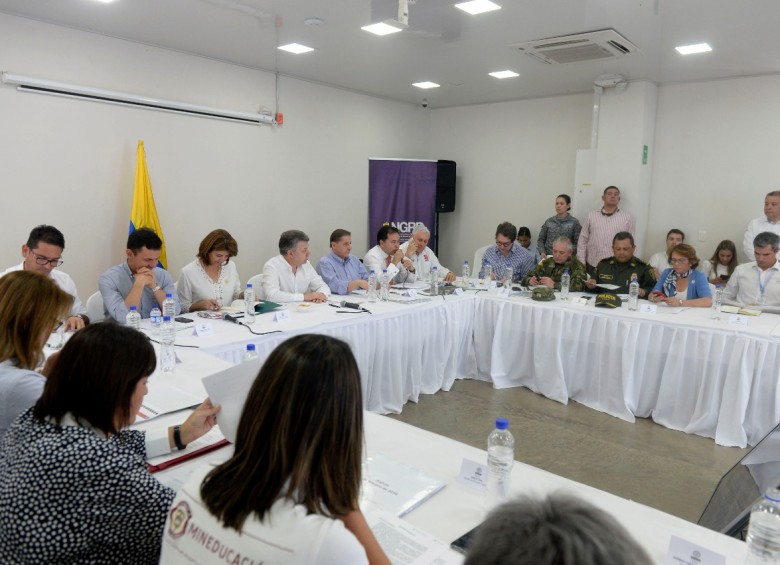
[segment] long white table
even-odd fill
[[[483,520],[483,494],[458,483],[456,478],[464,458],[479,462],[486,461],[486,452],[449,439],[376,414],[365,413],[366,446],[368,454],[382,453],[445,481],[448,486],[403,518],[410,523],[449,543]],[[744,543],[643,505],[555,475],[523,463],[515,462],[512,481],[512,492],[542,495],[555,491],[569,493],[585,499],[613,515],[648,552],[655,563],[662,563],[672,535],[691,541],[725,555],[727,564],[741,564],[744,560],[746,548]],[[231,455],[229,447],[158,473],[158,477],[164,480],[175,477],[179,482],[191,471],[209,461],[222,461]],[[167,425],[184,418],[180,416],[170,421],[160,421],[157,425]]]
[[[482,292],[476,301],[474,338],[478,378],[491,381],[497,388],[523,386],[565,404],[571,398],[590,407],[631,422],[635,416],[648,417],[667,427],[713,438],[722,445],[743,447],[758,442],[780,419],[780,340],[777,335],[780,316],[769,314],[748,318],[748,326],[730,325],[726,313],[718,320],[710,320],[710,309],[687,309],[677,314],[661,306],[655,315],[630,311],[624,306],[616,310],[594,307],[592,299],[586,307],[561,301],[539,302],[517,297],[504,298]]]

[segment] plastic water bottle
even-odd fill
[[[370,272],[368,279],[368,287],[367,294],[369,302],[377,302],[377,278],[376,271],[372,269]]]
[[[569,296],[570,284],[570,274],[568,269],[564,269],[561,278],[561,283],[560,298],[563,300],[568,300]]]
[[[511,293],[511,289],[513,280],[514,272],[513,268],[507,267],[505,272],[504,281],[504,288],[507,294]]]
[[[255,295],[253,285],[252,283],[247,283],[244,294],[245,308],[244,324],[251,325],[255,323]]]
[[[150,317],[151,325],[154,335],[159,335],[159,330],[163,320],[162,315],[161,309],[155,306],[150,312]]]
[[[720,311],[722,303],[722,299],[723,291],[720,285],[716,285],[714,294],[713,295],[713,300],[711,310],[711,318],[716,320],[720,319]]]
[[[160,332],[160,370],[163,372],[173,372],[176,364],[175,343],[175,325],[173,320],[170,316],[164,315]]]
[[[492,272],[492,265],[488,264],[484,264],[483,271],[484,269],[484,276],[483,281],[485,286],[487,287],[490,285]]]
[[[747,538],[748,554],[745,563],[749,565],[756,564],[777,564],[780,560],[780,490],[771,487],[754,506],[751,511]]]
[[[380,282],[380,299],[387,302],[389,294],[389,277],[387,271],[387,269],[383,269]]]
[[[465,260],[462,269],[462,281],[464,285],[468,284],[468,282],[470,278],[470,266],[468,260]]]
[[[246,350],[243,356],[243,362],[251,361],[258,358],[258,354],[257,353],[255,344],[251,344],[246,345]]]
[[[636,274],[632,274],[632,278],[631,282],[629,286],[629,293],[628,306],[629,310],[634,311],[638,311],[639,285],[638,280]]]
[[[431,270],[430,281],[431,281],[430,286],[430,294],[435,296],[438,295],[439,285],[439,274],[437,266],[433,266]]]
[[[131,305],[129,310],[126,316],[126,325],[140,331],[140,323],[141,317],[137,310],[137,306]]]
[[[487,461],[488,465],[488,480],[486,504],[487,511],[505,501],[509,494],[511,485],[511,476],[514,460],[514,437],[508,429],[509,423],[505,418],[496,418],[496,428],[488,437]]]
[[[163,301],[162,306],[162,316],[169,316],[173,321],[176,315],[175,310],[176,303],[173,298],[171,293],[166,293],[166,297]]]

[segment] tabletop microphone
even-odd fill
[[[343,308],[348,308],[358,310],[362,310],[362,306],[358,303],[350,302],[343,300],[338,304]]]

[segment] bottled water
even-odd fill
[[[243,362],[251,361],[258,358],[258,354],[257,353],[255,344],[247,344],[246,348],[246,352],[244,354],[243,358]]]
[[[141,315],[137,312],[137,308],[135,305],[131,305],[129,310],[126,316],[126,325],[140,331],[140,325]]]
[[[176,303],[173,298],[171,293],[166,293],[166,297],[162,304],[162,316],[169,316],[173,321],[176,315],[175,310]]]
[[[564,269],[561,278],[561,283],[560,298],[563,300],[568,300],[569,296],[570,282],[570,274],[568,269]]]
[[[389,294],[389,277],[387,271],[387,269],[383,269],[380,282],[381,287],[380,290],[380,299],[387,302]]]
[[[462,275],[463,285],[468,284],[468,282],[470,278],[470,268],[468,260],[465,260],[462,269]]]
[[[153,332],[155,336],[159,334],[160,327],[162,323],[162,313],[160,309],[155,306],[150,312],[150,317],[151,325]]]
[[[439,285],[439,275],[437,266],[433,266],[431,270],[430,279],[430,295],[438,295]]]
[[[175,325],[173,319],[169,316],[165,315],[161,326],[160,335],[160,370],[163,372],[173,372],[176,364],[175,343]]]
[[[489,286],[490,284],[492,272],[492,265],[488,264],[484,264],[483,271],[484,279],[483,277],[484,284],[485,286]]]
[[[504,288],[507,293],[511,293],[512,281],[514,273],[513,269],[508,267],[505,272],[504,283]]]
[[[377,278],[376,271],[372,269],[369,275],[368,280],[368,287],[367,294],[369,302],[377,302]]]
[[[488,482],[486,504],[487,511],[505,501],[509,494],[511,483],[511,476],[514,460],[514,437],[508,429],[509,424],[507,420],[499,417],[496,421],[496,428],[488,437],[487,461],[488,465]]]
[[[711,318],[716,320],[720,318],[720,311],[722,303],[722,299],[723,291],[720,285],[716,285],[715,290],[713,296],[713,300],[711,310]]]
[[[771,487],[754,506],[751,511],[747,538],[748,554],[745,562],[747,565],[776,563],[780,562],[780,490]]]
[[[639,285],[637,275],[632,273],[632,278],[631,282],[629,286],[629,293],[628,306],[629,310],[635,311],[638,310],[639,289]]]
[[[251,325],[255,323],[255,295],[253,285],[252,283],[247,283],[244,294],[245,308],[244,324]]]

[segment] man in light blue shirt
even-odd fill
[[[317,265],[316,270],[329,287],[333,294],[346,295],[357,289],[368,290],[368,273],[361,261],[356,257],[350,254],[352,246],[351,232],[343,229],[335,229],[330,236],[330,253],[322,257]]]
[[[496,228],[496,246],[488,248],[484,255],[479,277],[484,278],[485,265],[490,265],[492,269],[491,279],[501,281],[506,278],[506,273],[510,268],[512,271],[512,282],[518,282],[532,271],[536,264],[534,257],[531,253],[516,242],[517,230],[515,226],[508,222],[503,222]]]
[[[152,309],[156,307],[162,308],[162,303],[169,293],[175,301],[175,314],[179,315],[181,308],[174,283],[169,273],[157,265],[161,253],[162,241],[154,231],[148,228],[139,228],[130,233],[127,240],[126,261],[109,269],[99,277],[98,286],[103,300],[105,315],[124,324],[130,306],[135,305],[142,318],[148,318]]]

